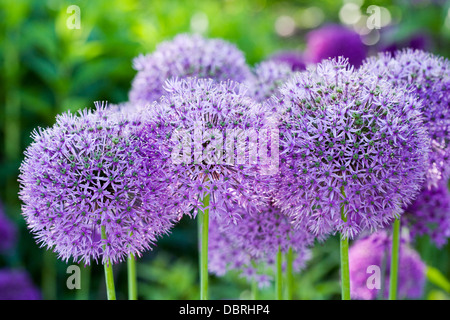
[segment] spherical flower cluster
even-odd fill
[[[21,186],[20,197],[24,204],[22,212],[29,228],[41,245],[53,249],[65,261],[72,257],[75,262],[84,260],[88,265],[92,259],[103,263],[123,261],[130,253],[139,256],[155,242],[157,236],[168,232],[176,215],[178,204],[176,200],[165,196],[170,188],[164,180],[163,174],[156,164],[157,160],[148,157],[146,141],[141,138],[142,124],[138,118],[126,118],[119,114],[112,115],[104,105],[97,104],[96,111],[81,111],[78,116],[68,113],[58,116],[53,127],[35,130],[32,136],[34,140],[25,153],[25,159],[21,166],[19,179]]]
[[[38,300],[42,299],[40,290],[35,286],[32,280],[27,272],[21,270],[15,269],[0,269],[0,300]]]
[[[274,94],[278,93],[278,88],[288,80],[293,74],[289,65],[285,63],[268,60],[261,63],[256,66],[254,72],[254,76],[249,78],[245,83],[249,88],[248,92],[249,96],[259,102],[263,102],[270,98]]]
[[[1,207],[0,208],[0,253],[5,252],[11,249],[16,244],[17,236],[17,230],[14,224],[13,223],[6,215],[3,211]]]
[[[263,129],[269,123],[265,111],[247,95],[245,86],[231,81],[218,83],[210,79],[187,78],[168,81],[165,87],[167,91],[160,101],[146,108],[142,115],[146,122],[146,130],[149,136],[147,144],[154,145],[163,159],[161,166],[165,168],[167,181],[175,186],[174,190],[194,209],[203,208],[209,209],[210,214],[233,219],[233,215],[228,206],[229,200],[234,199],[244,206],[252,204],[256,196],[264,186],[262,173],[264,151],[257,144],[266,141]],[[201,203],[207,194],[210,194],[209,203]]]
[[[151,102],[157,100],[164,93],[163,86],[166,80],[175,77],[182,78],[187,77],[210,78],[220,82],[221,81],[232,80],[240,82],[244,81],[251,73],[249,68],[245,60],[244,54],[234,45],[222,39],[208,39],[198,35],[180,34],[170,41],[166,41],[159,44],[153,53],[139,56],[134,60],[133,65],[137,73],[132,83],[132,87],[129,96],[129,100],[133,102],[141,100]]]
[[[261,287],[267,285],[271,278],[269,268],[273,267],[278,249],[285,255],[291,248],[295,256],[293,264],[293,269],[298,272],[304,268],[311,255],[310,248],[316,238],[304,228],[294,228],[290,219],[271,204],[267,204],[256,211],[250,211],[238,206],[234,206],[230,210],[237,212],[242,218],[235,224],[227,224],[221,223],[216,220],[212,220],[209,227],[209,271],[220,276],[231,270],[237,270],[250,281],[257,281]]]
[[[367,50],[361,39],[359,34],[345,26],[330,24],[309,32],[306,36],[306,47],[304,55],[305,59],[308,63],[318,63],[325,59],[334,58],[341,56],[348,58],[350,64],[357,68],[361,65],[367,54]]]
[[[175,188],[180,193],[187,203],[191,203],[195,207],[205,205],[200,202],[206,193],[211,195],[210,202],[207,206],[214,215],[234,217],[227,208],[228,200],[239,198],[245,202],[251,198],[249,194],[256,194],[258,183],[260,177],[259,156],[254,154],[257,149],[257,137],[260,129],[264,127],[267,121],[264,110],[247,96],[245,86],[232,82],[216,83],[212,80],[190,78],[186,79],[169,81],[166,87],[167,93],[160,102],[146,109],[147,113],[142,117],[149,119],[147,129],[151,134],[155,134],[161,138],[151,144],[158,145],[165,160],[166,172],[173,172],[167,175],[167,179],[176,184]]]
[[[382,230],[364,238],[358,240],[350,247],[349,252],[350,285],[351,295],[353,299],[373,300],[378,298],[383,299],[388,298],[390,278],[390,261],[392,240],[386,231]],[[424,291],[426,266],[417,252],[410,248],[405,239],[401,239],[399,249],[398,294],[398,299],[417,299],[421,297]],[[380,275],[379,279],[375,278]]]
[[[341,58],[322,62],[308,72],[298,73],[281,88],[279,97],[274,97],[271,103],[278,112],[280,119],[280,168],[277,205],[294,218],[297,225],[305,224],[318,236],[338,231],[346,238],[352,238],[365,228],[373,230],[391,222],[402,213],[401,205],[407,205],[419,191],[424,180],[429,144],[428,134],[424,128],[420,112],[420,105],[412,96],[394,90],[390,84],[366,73],[354,71],[346,59]]]
[[[412,204],[405,209],[404,221],[411,233],[411,237],[415,238],[417,236],[428,235],[433,240],[437,247],[441,248],[447,243],[447,239],[450,238],[450,192],[446,182],[441,182],[438,187],[428,188],[424,188]]]
[[[302,53],[301,52],[293,51],[283,51],[276,53],[269,57],[269,60],[281,63],[285,63],[289,65],[290,66],[292,71],[302,71],[306,69],[306,64],[305,59]]]
[[[426,127],[432,139],[432,148],[429,158],[429,169],[427,173],[427,186],[437,186],[440,180],[446,181],[450,176],[450,149],[449,145],[450,115],[450,64],[448,60],[430,53],[418,50],[407,49],[392,55],[388,53],[382,53],[365,61],[362,68],[390,82],[398,90],[411,91],[421,102],[421,109]]]

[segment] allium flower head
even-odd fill
[[[450,192],[446,182],[441,182],[438,187],[424,188],[411,205],[405,209],[404,221],[411,233],[411,237],[427,235],[433,240],[437,247],[442,248],[447,242],[448,238],[450,238]]]
[[[427,173],[427,186],[437,186],[440,180],[446,181],[450,176],[450,149],[449,145],[450,117],[450,63],[447,59],[419,50],[405,49],[393,55],[389,53],[381,53],[377,56],[369,58],[364,62],[362,68],[390,82],[398,90],[411,91],[421,102],[421,109],[426,127],[432,139],[432,148],[429,157],[429,169]]]
[[[16,269],[0,269],[0,300],[38,300],[42,299],[40,290],[34,285],[30,276],[27,272],[22,270]]]
[[[232,218],[228,206],[229,199],[240,199],[243,206],[252,202],[252,195],[258,193],[258,186],[263,186],[260,169],[262,151],[257,148],[257,143],[266,140],[262,130],[268,123],[264,109],[247,96],[246,89],[243,85],[230,81],[217,83],[210,79],[187,78],[168,81],[165,87],[167,92],[159,102],[147,108],[142,117],[146,119],[148,135],[161,137],[155,140],[150,137],[147,141],[158,150],[164,159],[162,165],[167,173],[167,181],[176,185],[175,190],[194,208],[204,205],[200,203],[206,194],[210,194],[209,210],[210,214]]]
[[[220,276],[231,270],[240,271],[249,281],[256,280],[261,287],[267,285],[271,280],[270,272],[265,268],[274,266],[276,255],[279,249],[285,255],[291,247],[295,256],[293,267],[297,272],[304,268],[311,255],[310,248],[314,241],[314,236],[304,228],[295,229],[289,218],[271,204],[267,204],[256,211],[250,211],[238,206],[231,207],[230,209],[240,215],[241,219],[235,224],[227,224],[221,223],[216,220],[211,221],[209,227],[209,271]]]
[[[352,238],[364,229],[375,229],[389,223],[402,212],[401,205],[408,204],[420,189],[423,182],[429,147],[428,135],[423,125],[418,102],[412,96],[394,90],[390,84],[366,73],[354,71],[346,59],[340,58],[336,60],[327,60],[306,72],[297,74],[281,88],[279,97],[274,97],[271,103],[280,115],[280,174],[277,204],[299,224],[305,223],[317,236],[338,231],[346,237]]]
[[[10,250],[15,245],[17,238],[17,230],[14,224],[13,223],[6,215],[3,211],[1,205],[0,206],[0,253]]]
[[[390,277],[390,261],[392,240],[385,230],[380,230],[378,232],[354,242],[349,251],[350,287],[352,299],[373,300],[379,298],[384,299],[388,298]],[[423,293],[425,282],[425,271],[426,267],[418,253],[411,248],[405,239],[401,239],[399,248],[398,295],[398,299],[420,299]],[[369,279],[377,275],[374,268],[379,268],[380,272],[380,279]],[[379,289],[374,285],[379,280]]]
[[[292,71],[302,71],[306,69],[306,64],[304,56],[301,52],[293,51],[282,51],[270,56],[268,60],[287,64],[290,66]]]
[[[121,261],[131,253],[140,256],[142,251],[150,248],[157,236],[168,231],[172,225],[178,204],[175,200],[166,196],[168,186],[164,181],[156,160],[148,156],[145,151],[148,147],[145,140],[140,136],[142,129],[141,120],[122,117],[119,113],[113,115],[102,105],[98,104],[95,111],[82,111],[78,116],[67,113],[57,117],[55,125],[51,128],[35,130],[32,136],[34,140],[25,153],[25,158],[20,169],[21,199],[24,203],[22,211],[29,228],[41,245],[53,249],[65,261],[71,257],[76,261],[84,260],[88,265],[91,259],[104,263]]]
[[[129,99],[133,102],[141,100],[152,102],[156,100],[164,93],[163,86],[166,80],[174,77],[183,78],[188,77],[207,78],[211,78],[217,81],[233,80],[239,82],[244,81],[250,74],[250,70],[246,63],[244,55],[236,46],[222,39],[208,39],[196,34],[192,35],[186,34],[180,34],[171,40],[160,43],[154,52],[150,54],[137,56],[133,63],[134,68],[137,72],[135,79],[133,81],[131,90],[129,94]]]
[[[335,58],[342,56],[349,59],[349,63],[355,67],[359,67],[361,65],[367,54],[367,50],[361,39],[359,34],[345,26],[330,24],[309,32],[306,36],[306,41],[305,58],[308,63],[318,63],[325,59]]]
[[[257,65],[254,70],[254,75],[248,79],[245,83],[249,88],[248,92],[249,96],[254,98],[257,102],[263,102],[278,92],[279,87],[290,78],[293,74],[289,65],[285,63],[267,60]]]

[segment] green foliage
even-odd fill
[[[445,291],[445,292],[450,293],[450,283],[440,271],[434,267],[428,266],[427,269],[426,274],[427,278],[429,281]]]
[[[302,21],[306,9],[312,6],[319,8],[322,15],[317,25],[329,22],[339,22],[339,11],[343,2],[334,0],[274,1],[263,0],[191,1],[184,0],[164,1],[125,0],[71,1],[0,0],[0,198],[7,213],[19,228],[19,243],[12,254],[1,257],[0,266],[26,267],[40,286],[59,299],[75,299],[76,294],[65,289],[66,263],[60,261],[48,265],[50,258],[57,259],[38,247],[28,231],[20,214],[17,177],[23,151],[30,142],[30,134],[34,128],[51,126],[56,115],[64,111],[93,107],[93,101],[105,100],[115,103],[126,101],[135,72],[132,67],[132,59],[139,54],[153,51],[157,44],[180,33],[203,29],[205,36],[221,37],[234,43],[245,53],[248,63],[254,65],[272,53],[285,49],[305,49],[304,35],[309,28],[298,28],[291,37],[279,37],[274,28],[277,18],[283,15],[291,16],[297,23]],[[139,297],[146,299],[198,299],[197,242],[195,221],[183,221],[170,235],[161,240],[157,252],[150,252],[138,261]],[[393,39],[402,39],[419,30],[426,30],[435,42],[433,51],[449,57],[450,21],[448,14],[448,4],[443,7],[411,7],[408,1],[374,0],[364,2],[362,9],[363,13],[370,4],[385,6],[390,10],[393,20],[400,21],[398,30],[392,35]],[[340,298],[339,275],[339,243],[334,237],[321,244],[317,244],[313,249],[313,258],[301,274],[295,275],[295,299],[336,299]],[[449,245],[441,250],[418,244],[422,256],[433,255],[426,263],[436,269],[429,268],[430,285],[426,297],[430,299],[448,298],[449,260]],[[250,298],[250,285],[236,273],[231,273],[222,278],[211,276],[211,297],[217,299]],[[101,266],[93,265],[86,274],[90,277],[91,299],[104,299],[103,273]],[[72,13],[66,10],[72,4],[80,7],[81,29],[69,29],[66,24]],[[273,299],[274,288],[268,288],[260,291],[261,299]],[[115,269],[117,279],[124,279],[126,267],[118,264]],[[118,286],[118,298],[126,298],[126,287]]]
[[[145,299],[152,300],[156,300],[165,299],[169,300],[178,299],[198,299],[199,292],[196,266],[190,261],[186,261],[183,259],[170,258],[166,253],[160,253],[156,258],[147,262],[138,263],[137,268],[139,284],[139,296]]]

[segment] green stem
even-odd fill
[[[256,277],[257,276],[253,277],[251,284],[251,289],[252,299],[254,300],[258,300],[259,298],[259,284],[256,278]],[[255,271],[255,273],[257,273],[258,267],[257,262],[256,264],[254,260],[252,260],[251,263]]]
[[[340,243],[340,247],[341,279],[341,286],[342,300],[350,300],[350,286],[349,265],[348,251],[349,245],[348,238],[344,239],[342,235],[341,235]]]
[[[43,263],[42,274],[42,288],[43,296],[45,300],[55,300],[57,295],[57,287],[56,283],[57,279],[56,264],[57,260],[55,255],[51,250],[47,250],[42,254],[44,254],[43,259],[44,259]]]
[[[115,288],[114,283],[113,272],[112,265],[109,260],[104,264],[105,280],[106,284],[107,296],[108,300],[116,300]],[[101,231],[103,241],[107,239],[106,235],[105,226],[102,226]]]
[[[131,252],[127,259],[127,267],[128,275],[127,273],[128,279],[128,299],[131,300],[137,300],[137,291],[136,262],[135,257]]]
[[[350,300],[350,285],[349,264],[349,258],[348,254],[349,250],[349,242],[348,237],[344,237],[341,233],[340,236],[340,256],[341,278],[341,296],[342,300]],[[341,206],[341,219],[346,223],[347,219],[345,212],[344,203]],[[343,196],[343,199],[345,199],[345,194],[343,186],[341,192]]]
[[[396,300],[397,296],[397,292],[398,270],[398,263],[400,232],[400,219],[396,218],[393,225],[393,233],[391,253],[390,277],[389,300]]]
[[[252,299],[254,300],[258,300],[259,298],[259,294],[258,281],[255,279],[253,279],[252,282],[251,291],[252,289]]]
[[[291,300],[293,299],[294,291],[294,283],[293,268],[294,254],[292,248],[289,248],[289,249],[286,255],[286,282],[287,296],[287,300]]]
[[[281,247],[279,247],[276,257],[276,271],[275,288],[276,300],[282,300],[282,256]]]
[[[201,225],[200,226],[200,242],[201,247],[200,252],[200,300],[208,300],[208,240],[209,218],[209,209],[205,209],[209,206],[210,194],[206,194],[203,199],[203,211],[199,210],[199,214],[198,221]]]

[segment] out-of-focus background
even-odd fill
[[[314,0],[307,1],[251,0],[196,1],[178,0],[171,1],[117,0],[75,1],[41,0],[0,0],[0,201],[3,212],[16,228],[14,245],[0,255],[0,269],[18,269],[26,271],[45,299],[105,299],[103,267],[95,264],[88,268],[82,268],[82,290],[69,290],[66,285],[68,263],[57,260],[55,254],[38,247],[29,233],[21,216],[17,177],[24,150],[31,141],[30,134],[34,128],[51,126],[57,114],[66,111],[92,107],[95,100],[106,100],[114,103],[125,102],[136,71],[132,69],[132,59],[141,53],[150,53],[160,41],[172,39],[177,33],[196,32],[208,37],[220,37],[233,43],[244,52],[249,65],[253,65],[278,52],[285,50],[306,51],[308,33],[330,23],[344,25],[358,34],[369,56],[379,51],[410,46],[417,47],[446,57],[450,57],[450,2],[435,0]],[[139,299],[198,299],[197,242],[196,221],[183,218],[170,235],[160,240],[154,250],[146,253],[138,262]],[[295,299],[339,299],[339,245],[336,238],[332,237],[325,242],[314,247],[313,258],[301,274],[296,275]],[[211,299],[250,298],[250,286],[237,274],[231,273],[223,277],[211,277]],[[424,237],[416,246],[425,262],[450,280],[450,245],[438,250]],[[450,295],[436,276],[427,283],[423,299],[448,299]],[[114,266],[118,299],[126,299],[126,263]],[[73,5],[79,6],[79,28],[68,28],[76,12],[67,8]],[[273,287],[262,291],[261,298],[273,299]],[[370,28],[376,11],[379,28]]]

